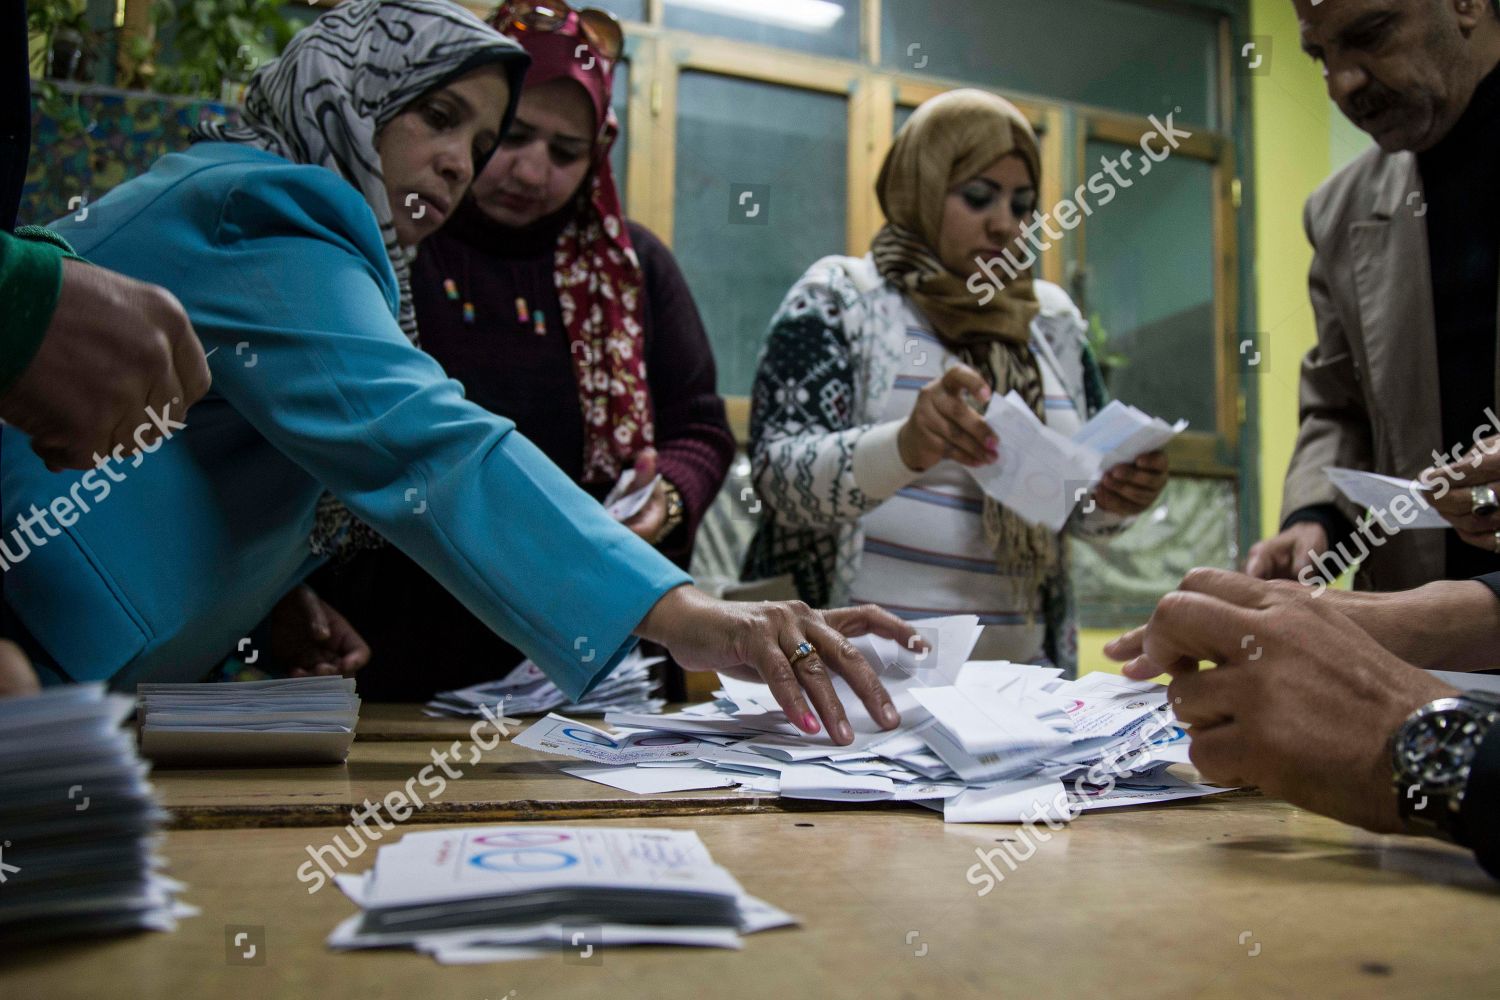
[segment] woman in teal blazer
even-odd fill
[[[127,688],[142,680],[197,680],[236,648],[279,599],[328,558],[380,537],[403,549],[489,625],[535,660],[571,699],[583,696],[642,636],[668,645],[683,665],[765,678],[805,732],[819,729],[804,694],[839,743],[853,739],[824,667],[845,674],[876,718],[893,727],[898,720],[878,679],[842,636],[871,631],[907,642],[912,631],[875,608],[818,613],[799,605],[726,605],[695,591],[683,573],[612,519],[501,417],[472,404],[417,343],[406,273],[408,249],[443,222],[491,151],[512,111],[526,57],[519,49],[458,7],[436,0],[357,0],[329,10],[256,75],[246,100],[246,127],[208,129],[210,139],[172,155],[57,227],[84,258],[177,293],[209,354],[215,385],[189,416],[179,400],[159,399],[141,418],[143,451],[102,456],[88,473],[52,475],[7,427],[3,454],[4,527],[0,542],[7,616],[47,682],[99,680]]]

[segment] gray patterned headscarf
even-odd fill
[[[329,10],[292,39],[281,56],[257,69],[249,85],[240,127],[217,122],[197,127],[194,140],[244,143],[262,148],[297,163],[320,165],[332,170],[359,189],[378,220],[400,288],[399,324],[414,344],[418,340],[407,253],[398,243],[376,144],[377,132],[416,98],[482,65],[503,64],[510,78],[510,102],[501,128],[510,125],[529,58],[518,44],[495,31],[465,9],[445,0],[352,0]]]
[[[529,57],[520,46],[448,0],[350,0],[328,11],[294,37],[280,57],[258,68],[248,87],[241,126],[210,122],[195,129],[193,140],[250,144],[300,164],[320,165],[337,173],[360,191],[377,219],[399,287],[399,325],[415,346],[419,341],[410,283],[409,254],[398,242],[375,139],[380,130],[418,97],[483,65],[499,64],[507,71],[511,96],[501,126],[502,135],[514,115]],[[358,520],[333,495],[322,496],[310,545],[316,554],[344,556],[384,543],[378,534]],[[475,163],[475,177],[485,164]]]

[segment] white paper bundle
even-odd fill
[[[164,876],[153,846],[165,815],[154,800],[131,736],[120,726],[132,707],[127,698],[106,695],[101,684],[49,689],[37,696],[0,699],[0,888],[0,939],[12,944],[143,929],[172,930],[178,918],[195,912],[174,898],[183,886]]]
[[[347,756],[357,724],[360,704],[353,679],[338,677],[311,677],[211,684],[142,684],[136,689],[142,753],[156,763],[190,766],[225,765],[263,766],[297,764],[341,763]]]

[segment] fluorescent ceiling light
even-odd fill
[[[827,30],[840,20],[845,12],[843,7],[828,0],[667,0],[671,4],[694,8],[716,14],[773,23],[803,30]]]

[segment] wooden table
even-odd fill
[[[360,717],[356,732],[356,741],[409,741],[414,740],[447,742],[467,739],[470,728],[475,720],[446,717],[435,718],[425,715],[422,705],[414,703],[381,703],[363,702],[360,707]],[[522,721],[529,726],[537,717],[528,717]],[[591,718],[586,721],[595,726],[602,720]]]
[[[1241,798],[1088,814],[1046,843],[982,898],[966,876],[977,854],[1020,832],[1007,826],[944,826],[936,815],[894,810],[788,815],[695,816],[658,820],[655,825],[694,829],[750,892],[803,917],[803,927],[747,937],[744,952],[674,948],[606,949],[599,965],[574,964],[559,953],[523,962],[451,968],[405,951],[334,954],[322,941],[354,908],[332,885],[311,897],[294,876],[308,846],[327,843],[334,829],[176,831],[165,839],[173,874],[191,886],[184,898],[205,910],[174,933],[41,948],[0,958],[0,996],[17,1000],[108,997],[353,998],[395,997],[515,1000],[622,997],[920,998],[1073,997],[1147,998],[1374,997],[1482,997],[1496,994],[1495,926],[1500,925],[1500,892],[1461,851],[1431,841],[1376,837],[1263,798]],[[226,926],[263,927],[263,966],[229,965]],[[654,825],[640,820],[599,825]]]
[[[209,829],[341,825],[349,821],[349,810],[403,788],[426,767],[433,766],[433,754],[449,750],[454,742],[355,741],[345,764],[306,767],[195,769],[161,768],[150,775],[160,802],[172,812],[171,826],[180,829]],[[503,822],[540,819],[561,822],[584,818],[769,811],[802,811],[819,805],[745,794],[733,788],[640,795],[565,774],[561,767],[584,762],[559,758],[503,742],[471,764],[466,725],[458,762],[449,765],[463,776],[449,781],[442,795],[412,816],[416,822]]]

